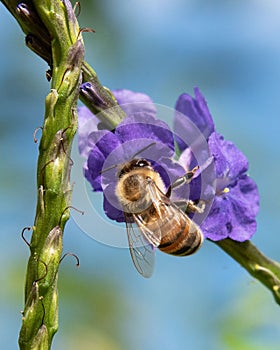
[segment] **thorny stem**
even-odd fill
[[[36,213],[30,245],[30,256],[27,268],[25,291],[25,305],[22,320],[22,326],[19,338],[20,349],[50,349],[53,337],[58,328],[58,302],[57,285],[58,271],[62,250],[62,237],[65,224],[69,218],[69,206],[71,199],[70,169],[72,163],[70,158],[71,146],[77,127],[77,112],[76,108],[81,80],[81,69],[84,57],[84,47],[79,31],[79,27],[69,2],[58,0],[34,0],[33,5],[48,31],[51,38],[52,66],[52,77],[51,90],[46,98],[45,117],[39,149],[39,154],[37,172],[37,182],[38,196]]]

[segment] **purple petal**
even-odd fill
[[[238,181],[237,185],[230,189],[229,195],[231,200],[232,208],[232,219],[231,223],[232,227],[232,230],[229,235],[230,238],[237,241],[244,241],[250,239],[256,230],[256,215],[259,209],[259,196],[257,187],[255,183],[251,178],[244,174],[241,179]]]
[[[85,176],[86,178],[90,183],[92,187],[95,191],[102,191],[101,178],[101,171],[105,160],[104,156],[101,151],[97,148],[96,148],[90,152],[85,168]]]
[[[209,150],[202,149],[197,160],[189,148],[185,149],[179,159],[179,163],[185,168],[186,172],[189,171],[198,165],[199,169],[195,173],[193,178],[190,183],[190,189],[189,198],[195,202],[201,200],[207,201],[211,205],[214,196],[216,192],[216,177],[215,164],[212,156],[210,155]]]
[[[205,237],[210,239],[216,241],[224,239],[228,237],[227,223],[229,222],[229,214],[230,210],[229,209],[230,203],[224,200],[220,197],[215,197],[210,211],[207,217],[203,222],[201,226],[202,231]]]
[[[196,163],[194,166],[194,162],[196,162],[194,158],[194,156],[190,148],[186,148],[181,154],[179,158],[179,162],[184,168],[187,171],[193,168],[193,167],[198,164]]]
[[[89,138],[92,149],[96,147],[101,151],[101,152],[106,159],[112,151],[118,148],[121,144],[121,143],[118,137],[113,133],[109,131],[104,130],[100,130],[92,133],[89,136]]]
[[[137,93],[129,90],[123,89],[119,90],[114,90],[113,93],[118,103],[122,108],[127,115],[133,115],[138,114],[145,115],[149,114],[155,116],[156,114],[156,109],[152,101],[148,95],[141,93]]]
[[[232,142],[224,140],[223,136],[215,132],[213,132],[210,136],[208,141],[209,147],[211,153],[214,157],[216,169],[217,178],[225,180],[225,183],[221,184],[218,188],[222,189],[231,183],[235,181],[238,176],[244,173],[248,170],[248,162],[245,156]]]
[[[90,152],[91,148],[88,142],[89,136],[93,131],[97,131],[98,129],[98,125],[99,121],[93,113],[86,107],[83,106],[78,108],[78,124],[79,122],[78,131],[78,139],[79,151],[82,156],[86,158]]]
[[[106,198],[104,195],[104,199],[103,206],[105,214],[109,217],[109,218],[118,222],[125,222],[125,220],[124,216],[123,211],[119,210],[119,209],[114,207]]]
[[[94,132],[90,135],[88,142],[91,146],[91,150],[88,156],[88,159],[85,168],[85,175],[87,179],[91,184],[94,190],[98,191],[102,191],[101,177],[101,173],[108,167],[113,164],[109,164],[104,165],[110,153],[117,149],[119,151],[114,153],[115,157],[113,161],[115,161],[114,165],[118,165],[117,158],[122,158],[122,154],[120,155],[122,148],[119,147],[120,143],[116,136],[112,133],[108,131],[103,130]]]
[[[127,117],[122,123],[117,126],[115,133],[123,143],[130,140],[145,139],[149,139],[165,144],[169,149],[174,151],[174,141],[173,134],[166,123],[163,122],[150,115],[135,115]]]
[[[256,184],[252,178],[245,174],[240,177],[239,183],[238,181],[240,196],[243,195],[243,198],[246,198],[247,209],[247,213],[252,217],[256,216],[259,210],[259,193],[258,188]]]
[[[116,98],[118,102],[126,113],[128,115],[134,116],[135,120],[148,118],[149,116],[154,117],[156,116],[156,109],[151,99],[147,95],[140,93],[136,93],[129,90],[116,90],[112,92]],[[88,139],[90,134],[94,131],[98,131],[98,125],[100,122],[94,114],[87,108],[87,107],[83,106],[78,108],[79,124],[78,134],[79,136],[79,149],[80,153],[83,157],[87,157],[91,148],[88,143]],[[150,124],[156,119],[150,119]],[[172,140],[173,143],[173,137]]]
[[[256,230],[256,222],[255,218],[259,208],[259,197],[257,187],[253,180],[246,175],[242,175],[234,187],[230,187],[228,192],[216,197],[215,197],[213,205],[208,216],[202,224],[202,229],[205,236],[215,241],[223,239],[228,237],[236,241],[240,241],[241,242],[250,239]]]
[[[178,162],[171,158],[163,157],[162,157],[152,164],[155,171],[159,172],[160,175],[165,185],[166,189],[167,190],[171,184],[175,182],[178,178],[182,176],[186,173],[184,169]],[[181,194],[183,190],[183,186],[181,186],[179,190],[178,190]],[[185,198],[181,196],[179,196],[175,196],[178,198]]]
[[[187,144],[182,136],[182,130],[184,130],[185,134],[190,135],[192,132],[193,127],[190,122],[191,121],[200,131],[204,136],[207,139],[211,133],[215,130],[213,120],[210,113],[205,99],[198,88],[194,89],[195,94],[195,98],[185,93],[180,96],[177,101],[175,108],[177,112],[175,115],[174,124],[174,128],[175,134],[179,136],[177,140],[179,147],[181,150],[185,149]],[[189,120],[189,122],[186,121]]]

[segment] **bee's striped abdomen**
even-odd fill
[[[200,246],[203,240],[201,232],[198,226],[193,222],[185,215],[180,216],[180,224],[177,220],[176,223],[166,235],[162,237],[160,245],[158,247],[160,250],[168,254],[179,256],[184,256],[189,255],[195,252]],[[163,227],[163,232],[167,232]]]

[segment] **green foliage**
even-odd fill
[[[276,350],[279,348],[278,339],[270,336],[272,331],[273,334],[280,334],[280,326],[274,318],[273,314],[267,312],[267,307],[268,305],[265,293],[262,289],[254,288],[254,290],[248,293],[242,293],[241,297],[235,299],[235,301],[224,310],[223,315],[218,325],[222,344],[221,350],[264,350]],[[261,332],[263,340],[260,340],[258,336]],[[264,333],[266,336],[264,339]]]

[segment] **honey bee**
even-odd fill
[[[203,236],[201,231],[197,224],[193,222],[185,212],[169,198],[174,187],[180,186],[184,183],[190,181],[198,167],[195,168],[184,176],[175,181],[166,192],[164,183],[160,175],[152,166],[148,160],[141,158],[131,160],[123,165],[118,173],[117,178],[116,194],[123,209],[126,225],[129,246],[132,259],[135,266],[139,273],[145,277],[150,277],[153,272],[155,249],[156,247],[165,253],[178,256],[184,256],[189,255],[198,250],[203,241]],[[192,210],[200,210],[192,203],[190,206]]]

